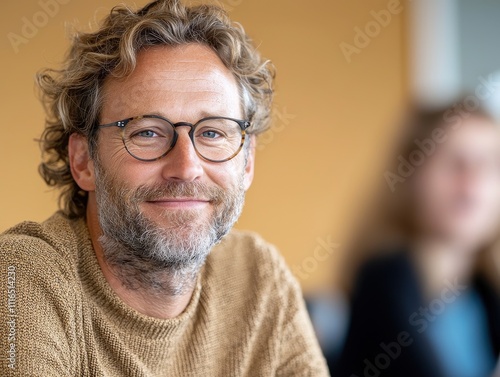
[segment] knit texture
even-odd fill
[[[112,290],[103,276],[95,255],[85,221],[67,219],[59,212],[43,223],[25,222],[0,235],[0,376],[93,376],[141,376],[205,376],[328,376],[327,368],[311,326],[298,284],[275,249],[256,235],[233,230],[210,254],[198,278],[193,295],[185,311],[174,319],[162,320],[142,315],[124,303]]]

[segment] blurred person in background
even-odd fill
[[[500,234],[500,124],[479,106],[468,112],[464,101],[452,107],[431,110],[415,109],[405,123],[403,143],[393,160],[394,168],[385,172],[385,194],[379,197],[372,217],[365,220],[361,240],[355,249],[379,253],[362,265],[356,277],[351,294],[350,323],[343,351],[332,374],[336,376],[459,377],[492,377],[500,350],[500,287],[496,265],[499,259],[495,245]]]

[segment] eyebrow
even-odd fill
[[[198,116],[196,120],[200,120],[209,117],[226,116],[228,115],[220,113],[214,112],[209,112],[205,110],[199,113]],[[168,120],[173,122],[173,119],[172,119],[165,113],[157,111],[153,111],[155,112],[150,112],[142,114],[136,114],[139,115],[154,115],[162,117],[167,119]],[[178,121],[182,121],[184,120],[180,120]]]

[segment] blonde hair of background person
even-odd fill
[[[189,7],[176,0],[158,0],[137,11],[123,5],[114,8],[96,32],[76,34],[62,69],[45,71],[37,77],[48,116],[41,143],[45,155],[40,170],[48,185],[61,189],[61,210],[43,223],[24,222],[0,236],[0,271],[8,271],[8,284],[1,284],[0,297],[9,298],[0,308],[2,323],[0,346],[9,356],[0,366],[0,375],[85,376],[328,376],[327,367],[312,328],[298,284],[276,249],[254,234],[231,230],[242,211],[245,195],[253,180],[256,135],[268,127],[274,73],[269,63],[262,59],[241,27],[232,23],[220,7],[204,5]]]

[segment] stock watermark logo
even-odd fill
[[[431,138],[427,138],[422,140],[416,139],[413,141],[415,145],[415,149],[412,150],[407,158],[401,155],[398,156],[399,165],[398,165],[397,172],[385,171],[384,176],[391,192],[394,192],[396,188],[396,184],[404,182],[408,178],[415,172],[416,167],[420,166],[425,162],[426,158],[432,155],[436,149],[437,144],[443,143],[447,140],[448,136],[445,130],[440,127],[438,127],[431,131]]]
[[[261,150],[265,148],[265,146],[271,143],[274,139],[277,133],[282,132],[286,127],[290,125],[291,121],[295,119],[298,116],[289,113],[286,107],[279,108],[281,109],[275,108],[272,110],[271,119],[271,127],[265,132],[258,137],[257,150]]]
[[[430,137],[422,140],[417,139],[413,140],[415,147],[407,156],[400,155],[397,157],[398,163],[396,171],[385,170],[384,177],[391,192],[395,192],[397,184],[404,182],[415,173],[417,167],[423,165],[426,160],[435,153],[438,144],[444,143],[449,139],[450,133],[459,129],[464,121],[480,108],[482,103],[487,101],[497,92],[500,85],[500,81],[493,75],[489,75],[487,79],[483,77],[478,78],[480,83],[476,88],[475,92],[467,97],[461,102],[455,105],[443,114],[443,127],[435,127],[431,132]]]
[[[408,319],[410,327],[415,329],[418,334],[424,333],[433,321],[434,323],[438,317],[444,313],[447,307],[457,300],[468,287],[459,283],[457,278],[453,283],[448,280],[444,282],[444,286],[440,293],[439,297],[434,299],[425,307],[422,306],[410,315]],[[379,344],[380,348],[380,352],[372,359],[364,359],[363,364],[364,369],[363,374],[364,377],[379,377],[383,375],[383,371],[387,370],[395,360],[401,356],[405,349],[414,343],[415,339],[408,331],[400,331],[393,341],[387,343],[383,342]],[[350,377],[360,377],[352,373]]]
[[[21,18],[21,25],[19,33],[10,32],[6,35],[15,53],[20,52],[20,46],[28,43],[39,33],[40,29],[44,28],[49,22],[53,18],[59,13],[61,4],[62,5],[68,4],[71,0],[41,0],[38,2],[39,10],[29,17],[25,16]]]
[[[373,39],[379,36],[383,29],[389,26],[394,16],[400,14],[403,10],[400,0],[391,0],[386,4],[386,9],[382,9],[378,11],[374,10],[370,11],[371,20],[367,22],[363,28],[356,26],[354,29],[354,34],[353,43],[351,44],[344,41],[339,44],[340,49],[349,64],[352,60],[352,55],[354,54],[359,55],[363,50],[369,46]]]
[[[16,301],[16,266],[8,266],[7,269],[7,320],[6,324],[8,329],[7,334],[7,340],[8,348],[6,352],[7,356],[8,367],[11,369],[15,369],[16,365],[16,347],[17,325],[16,318],[17,320]]]
[[[409,317],[409,324],[417,328],[417,333],[423,333],[428,327],[430,322],[434,322],[437,318],[439,316],[445,312],[446,306],[456,301],[459,296],[467,289],[467,286],[459,283],[457,279],[455,282],[445,281],[445,288],[442,289],[440,297],[433,300],[425,307],[421,307]]]
[[[320,263],[326,261],[340,245],[332,241],[330,236],[328,236],[325,239],[321,238],[317,238],[317,245],[314,249],[312,255],[305,258],[300,265],[296,265],[291,268],[293,273],[301,280],[307,280],[317,269]]]

